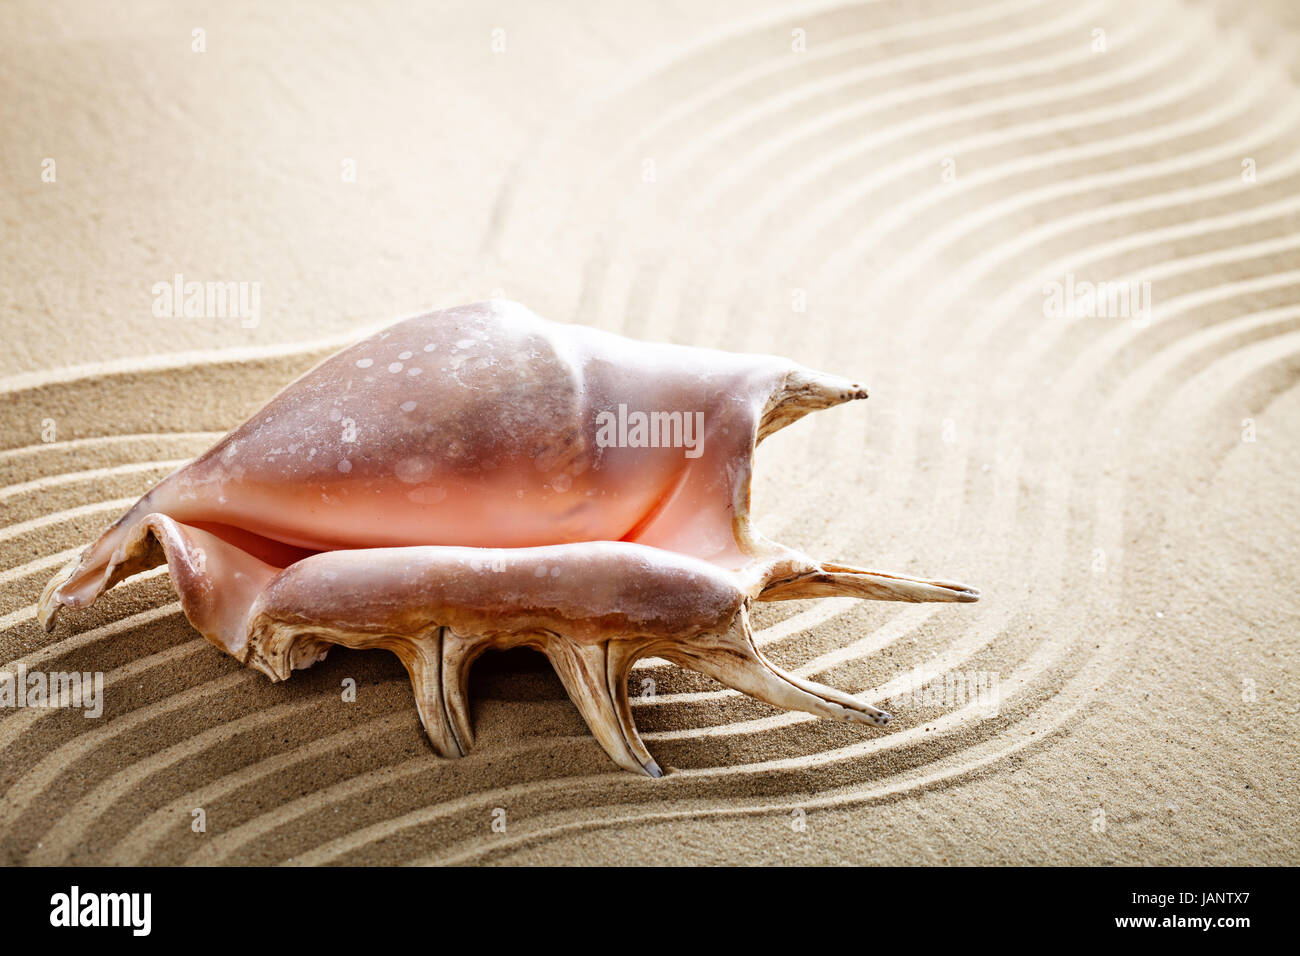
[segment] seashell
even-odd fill
[[[546,654],[601,745],[620,766],[654,776],[661,774],[633,727],[626,686],[629,667],[643,655],[665,658],[777,706],[880,726],[889,715],[853,697],[777,670],[754,646],[747,621],[751,602],[842,595],[881,600],[970,602],[979,595],[965,586],[822,562],[762,537],[748,518],[753,453],[761,439],[812,411],[867,396],[861,385],[779,358],[635,341],[587,327],[549,322],[516,304],[493,300],[408,319],[332,356],[291,384],[203,455],[164,478],[47,585],[38,616],[49,631],[62,607],[82,608],[129,575],[166,563],[188,619],[213,644],[278,681],[324,657],[331,644],[395,652],[411,675],[420,716],[434,748],[441,756],[462,756],[472,742],[465,693],[469,666],[485,650],[528,645]]]

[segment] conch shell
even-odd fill
[[[979,594],[964,586],[823,563],[761,537],[749,520],[750,477],[756,443],[811,411],[867,396],[861,385],[778,358],[634,341],[586,327],[548,322],[517,304],[492,300],[405,320],[327,359],[293,383],[207,452],[162,480],[49,583],[40,600],[39,620],[51,630],[61,607],[83,608],[123,578],[166,562],[188,619],[212,643],[278,681],[322,658],[330,645],[389,648],[410,672],[422,721],[436,752],[449,757],[465,754],[471,739],[465,688],[469,665],[483,650],[527,645],[545,652],[600,743],[620,767],[657,776],[661,773],[635,732],[627,699],[627,670],[639,656],[661,656],[777,706],[879,725],[889,716],[847,694],[783,673],[764,659],[749,637],[750,602],[834,595],[901,601],[975,601]]]

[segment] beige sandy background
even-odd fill
[[[9,863],[670,863],[1299,863],[1296,549],[1300,403],[1300,16],[1288,5],[1035,0],[824,3],[590,3],[16,3],[0,5],[0,394],[0,660],[34,669],[105,672],[105,716],[21,709],[0,714],[0,860]],[[377,322],[496,294],[519,299],[543,314],[655,339],[782,354],[869,382],[872,399],[810,417],[760,449],[754,505],[764,531],[811,553],[970,582],[986,595],[977,606],[805,602],[759,608],[760,643],[782,665],[885,703],[900,718],[887,734],[780,713],[661,663],[636,672],[657,689],[635,715],[667,778],[638,780],[609,764],[541,659],[526,653],[487,658],[473,672],[476,752],[444,764],[424,744],[402,668],[388,655],[341,652],[278,687],[220,654],[188,627],[164,574],[136,577],[46,636],[34,621],[34,600],[55,569],[175,463],[199,452],[320,355]],[[180,273],[188,280],[259,283],[260,320],[155,318],[152,287]],[[1147,319],[1044,315],[1044,284],[1068,280],[1151,283]],[[997,675],[998,712],[909,696],[917,684],[951,673]],[[356,703],[340,700],[346,677],[359,683]]]

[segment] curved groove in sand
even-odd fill
[[[1059,70],[1063,62],[1075,61],[1058,53],[1025,63],[986,69],[920,86],[910,86],[806,119],[764,143],[762,147],[727,163],[715,181],[730,185],[766,153],[790,146],[843,119],[853,118],[879,110],[890,104],[899,105],[948,89],[968,87],[972,75],[987,83],[999,78],[1025,78]],[[1055,83],[996,102],[998,108],[1035,103],[1054,103],[1088,90],[1109,88],[1115,77],[1125,78],[1130,74],[1141,75],[1150,68],[1152,60],[1146,60],[1137,66],[1104,71],[1079,83]],[[923,111],[919,117],[890,122],[866,139],[866,147],[879,148],[923,130],[985,111],[994,112],[985,103],[977,106],[934,114]],[[708,182],[686,199],[674,218],[682,224],[690,221],[693,210],[712,201],[712,191],[722,187]],[[757,177],[763,186],[757,193],[761,197],[773,194],[781,184],[774,185],[768,177]],[[1134,30],[1121,28],[1114,39],[1121,50]],[[605,263],[618,238],[608,238],[599,253]],[[708,127],[703,135],[686,139],[709,141],[717,135],[714,127]],[[1070,16],[1048,26],[1073,23]],[[1092,55],[1085,51],[1077,57],[1081,61]],[[1163,52],[1163,45],[1152,59],[1158,61]],[[663,285],[662,277],[655,275],[655,285]],[[807,211],[799,211],[798,220],[805,217]],[[797,240],[790,244],[798,248],[801,243]],[[702,341],[711,341],[706,332]],[[742,209],[741,220],[748,220]],[[697,326],[692,334],[701,334]],[[857,152],[866,150],[859,144]]]
[[[255,363],[270,359],[304,356],[319,352],[324,356],[384,328],[395,320],[390,320],[361,326],[345,334],[321,337],[312,341],[270,346],[236,346],[205,350],[197,350],[160,355],[151,355],[73,366],[0,378],[0,394],[19,392],[50,386],[123,375],[135,376],[143,372],[182,372],[195,366],[223,363]]]
[[[1269,202],[1225,215],[1198,219],[1175,226],[1137,232],[1118,240],[1110,240],[1082,248],[1051,262],[1011,288],[996,299],[985,309],[983,314],[996,317],[1014,314],[1017,305],[1033,295],[1042,296],[1042,286],[1047,281],[1059,278],[1072,270],[1127,253],[1145,251],[1159,245],[1263,223],[1289,217],[1300,211],[1300,196],[1293,199]],[[1150,266],[1127,271],[1114,281],[1139,278],[1161,278],[1177,273],[1152,271],[1163,267]],[[972,332],[971,341],[981,346],[986,343],[993,330],[988,324],[981,324]],[[1185,261],[1184,257],[1168,261],[1170,267]],[[1226,253],[1237,247],[1227,247]]]
[[[1203,201],[1237,192],[1247,192],[1258,187],[1259,183],[1248,187],[1236,179],[1208,185],[1175,190],[1092,208],[1070,216],[1051,220],[1041,226],[1016,234],[1011,238],[993,247],[962,268],[962,277],[986,274],[995,266],[1048,239],[1067,234],[1069,230],[1104,222],[1116,221],[1135,213],[1174,208],[1194,208]],[[923,304],[919,313],[923,322],[926,315],[935,314],[934,309],[953,303],[960,294],[958,282],[954,282],[949,289],[939,289]],[[1259,178],[1259,182],[1272,182],[1300,169],[1300,153],[1295,153],[1278,165],[1270,165]],[[1244,139],[1228,148],[1213,150],[1222,159],[1245,154],[1250,141]],[[1269,126],[1276,127],[1280,139],[1291,113],[1300,112],[1300,101],[1293,100],[1291,109],[1286,115],[1279,114]],[[1008,206],[1021,204],[1018,196],[1007,201]]]
[[[183,442],[190,441],[212,443],[223,435],[218,432],[143,432],[110,435],[106,435],[21,446],[0,450],[0,465],[46,455],[53,449],[63,453],[97,449],[107,446],[123,446],[155,440],[161,441],[172,440]]]
[[[27,495],[34,495],[55,488],[81,484],[91,484],[102,479],[120,476],[143,475],[163,469],[173,469],[188,462],[189,458],[143,462],[50,475],[23,482],[0,487],[0,504],[11,498]],[[156,481],[165,475],[159,475]]]
[[[1282,139],[1300,115],[1300,104],[1292,99],[1287,107],[1270,115],[1266,123],[1231,141],[1156,162],[1136,164],[1121,170],[1082,176],[1027,192],[1015,192],[998,202],[956,220],[912,249],[889,275],[891,286],[914,274],[924,262],[980,226],[993,223],[1038,204],[1046,204],[1068,197],[1161,177],[1230,162],[1229,171],[1236,173],[1236,161],[1259,151],[1255,147]],[[974,274],[989,271],[984,262],[999,262],[1018,251],[1070,229],[1143,211],[1178,206],[1191,206],[1202,200],[1245,189],[1239,178],[1224,182],[1144,196],[1100,207],[1092,207],[1070,216],[1053,218],[1026,234],[1013,237],[963,268]],[[823,272],[832,279],[854,268],[861,255],[861,248],[869,248],[872,237],[864,237],[838,251],[827,262]],[[1287,172],[1294,168],[1294,159],[1284,167]],[[1269,167],[1274,178],[1281,174],[1273,167]]]
[[[719,70],[717,78],[687,90],[682,99],[642,125],[623,144],[608,153],[608,159],[583,181],[587,187],[565,206],[586,206],[593,187],[606,184],[618,167],[637,156],[642,143],[664,133],[672,124],[704,112],[709,106],[769,78],[798,69],[807,62],[814,63],[888,42],[950,29],[978,26],[1009,14],[1022,13],[1050,5],[1051,0],[1014,0],[948,15],[937,15],[904,21],[895,26],[868,29],[830,38],[806,51],[804,58],[796,60],[786,52],[775,52],[757,65],[735,70]],[[616,91],[601,92],[572,112],[580,121],[551,128],[545,140],[532,146],[517,163],[513,174],[499,195],[484,244],[489,250],[501,243],[511,204],[530,171],[545,168],[554,150],[570,141],[577,127],[590,125],[601,112],[621,112],[620,96],[648,84],[697,55],[712,62],[718,43],[781,24],[790,26],[815,14],[810,10],[789,10],[777,15],[764,17],[751,26],[728,27],[715,39],[702,39],[678,50],[659,63],[633,71]],[[860,3],[828,4],[817,11],[853,9]]]
[[[1113,122],[1196,96],[1227,72],[1232,62],[1205,60],[1174,87],[1162,87],[1146,97],[1125,100],[1122,104],[1073,113],[1067,118],[1056,118],[1004,127],[905,158],[836,193],[803,220],[791,243],[796,246],[821,230],[850,203],[872,194],[908,172],[928,166],[936,168],[946,156],[964,157],[975,150],[1002,147],[1024,138]],[[877,246],[896,229],[912,221],[919,213],[988,184],[1001,182],[1009,177],[1070,162],[1155,145],[1205,129],[1232,115],[1239,105],[1236,99],[1215,105],[1205,113],[1123,136],[1096,138],[1081,145],[1018,154],[1013,158],[960,175],[955,182],[943,184],[898,205],[872,223],[872,248]],[[1131,73],[1143,76],[1153,66],[1165,66],[1159,57],[1143,58]],[[1083,89],[1051,87],[1054,96],[1048,102],[1082,93]],[[1100,75],[1113,83],[1131,78],[1123,70]],[[861,140],[845,148],[865,151],[872,149],[871,140]],[[1243,86],[1237,97],[1244,100],[1253,91]],[[1171,50],[1186,53],[1181,47],[1171,46]],[[966,118],[963,110],[955,118]]]
[[[843,162],[923,131],[1004,111],[1034,106],[1054,106],[1084,94],[1107,92],[1122,83],[1156,72],[1178,56],[1187,54],[1175,34],[1165,34],[1156,50],[1137,63],[1104,70],[1081,80],[1051,82],[1029,90],[955,109],[924,111],[901,122],[892,122],[863,137],[848,140],[797,168],[779,188],[767,188],[752,210],[741,210],[735,231],[742,234],[775,203],[798,187],[814,182]],[[910,87],[886,96],[870,97],[836,109],[823,111],[763,142],[762,146],[742,156],[692,197],[691,206],[709,206],[734,181],[770,157],[799,149],[804,141],[892,105],[908,103],[926,93],[942,92],[953,84],[944,80],[942,85]],[[1139,99],[1120,108],[1092,109],[1065,119],[1060,117],[1007,127],[948,144],[939,157],[979,142],[996,145],[1036,130],[1058,130],[1097,121],[1113,110],[1118,117],[1130,113]],[[1058,54],[1008,67],[981,70],[959,78],[958,87],[1005,78],[1022,79],[1057,72],[1062,65],[1085,61],[1091,54],[1064,57]],[[1112,38],[1119,49],[1141,37],[1139,29],[1122,29]],[[855,197],[855,191],[827,194],[824,204],[843,207],[844,201]],[[1185,83],[1171,90],[1162,89],[1151,101],[1155,103],[1179,95]],[[932,153],[909,154],[903,162],[922,166]],[[796,233],[792,244],[798,246],[806,235],[818,231],[816,223]]]
[[[791,87],[778,96],[764,98],[756,104],[729,117],[727,121],[710,126],[705,134],[689,137],[664,168],[668,175],[685,173],[696,159],[725,139],[771,113],[780,112],[818,96],[867,80],[927,67],[950,67],[954,61],[991,54],[1008,55],[1041,39],[1067,39],[1070,33],[1093,21],[1093,15],[1104,5],[1097,1],[1086,6],[1070,8],[1063,16],[975,42],[964,41],[898,57],[885,57],[861,67]],[[849,107],[822,113],[805,125],[768,142],[767,148],[784,148],[790,140],[849,116],[867,115],[888,106],[904,106],[935,95],[1001,81],[1025,79],[1086,58],[1092,55],[1085,50],[1083,56],[1064,56],[1057,50],[1048,56],[995,67],[977,68],[968,72],[949,69],[944,79],[922,84],[911,84],[858,101]]]
[[[101,515],[112,515],[132,505],[138,498],[127,497],[64,509],[51,514],[47,514],[12,524],[0,529],[0,543],[10,541],[31,533],[44,530],[50,527],[78,518]]]
[[[1164,48],[1158,48],[1152,57],[1143,59],[1135,66],[1102,72],[1076,83],[1055,83],[972,107],[922,114],[886,124],[872,133],[821,155],[821,159],[804,165],[796,175],[774,179],[752,174],[764,184],[758,202],[750,203],[737,216],[731,234],[740,237],[762,233],[761,218],[776,216],[779,202],[794,207],[781,225],[784,239],[766,252],[766,268],[775,268],[783,256],[797,262],[797,250],[809,247],[836,217],[843,218],[850,203],[876,192],[928,163],[937,169],[944,158],[959,154],[966,140],[923,151],[911,151],[904,159],[873,170],[868,177],[830,191],[818,180],[827,171],[804,173],[808,167],[831,167],[845,157],[862,163],[868,155],[901,140],[956,123],[967,123],[975,116],[1036,105],[1053,106],[1089,91],[1106,91],[1117,84],[1163,66]],[[727,172],[683,205],[677,217],[680,229],[690,229],[695,217],[708,222],[707,207],[718,202],[723,189],[746,193],[748,184],[738,178],[746,166],[754,166],[765,150],[757,150],[729,165]],[[667,277],[656,275],[654,290],[639,289],[642,295],[664,296],[664,287],[682,283],[687,266],[680,262],[669,262]],[[824,125],[819,116],[772,141],[777,146],[794,146]],[[1017,126],[970,138],[991,147],[1015,141],[1022,130]],[[1090,111],[1094,117],[1107,114],[1110,122],[1144,101],[1131,101],[1122,109]],[[891,226],[873,223],[869,234],[876,246],[888,235]],[[1150,99],[1156,102],[1183,94],[1185,83],[1172,90],[1164,89]],[[1046,73],[1060,65],[1060,56],[1039,61]],[[1043,123],[1022,125],[1059,130],[1074,123]],[[802,185],[814,190],[804,203],[797,202]],[[868,111],[856,106],[839,112],[849,116]],[[1169,52],[1182,54],[1186,51],[1169,41]],[[1138,138],[1157,142],[1162,137],[1148,133]],[[726,331],[713,334],[713,341],[726,341]],[[931,193],[957,189],[954,183]]]

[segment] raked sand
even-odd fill
[[[105,713],[17,709],[0,712],[0,861],[7,863],[1300,863],[1296,474],[1300,474],[1300,19],[1286,3],[1253,4],[1246,18],[1209,3],[1024,0],[762,4],[712,0],[691,4],[468,4],[412,14],[407,4],[12,3],[0,7],[0,393],[0,660],[36,671],[102,671]],[[893,605],[830,600],[758,607],[759,642],[778,663],[882,703],[899,718],[885,733],[779,712],[658,661],[635,672],[636,719],[667,777],[639,780],[609,763],[540,656],[489,655],[472,674],[477,747],[464,761],[440,762],[422,738],[407,679],[391,655],[340,651],[280,686],[224,657],[190,629],[161,570],[129,580],[46,636],[34,621],[34,601],[56,568],[174,465],[199,452],[317,358],[380,322],[494,294],[522,300],[541,314],[657,340],[775,353],[868,382],[872,399],[811,416],[761,447],[754,506],[764,532],[814,554],[967,581],[985,594],[979,605]],[[156,286],[177,276],[257,287],[255,316],[158,316]],[[1093,314],[1085,293],[1089,282],[1123,282],[1137,314]],[[996,707],[934,691],[945,674],[992,682]]]

